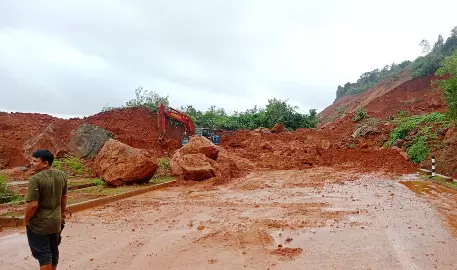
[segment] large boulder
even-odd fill
[[[215,176],[214,160],[218,159],[219,149],[206,138],[201,136],[193,136],[186,145],[185,145],[174,154],[170,162],[172,174],[187,180],[199,181],[211,178]]]
[[[221,182],[229,181],[233,177],[239,177],[245,172],[250,170],[254,167],[252,163],[233,154],[227,152],[224,148],[215,145],[205,138],[200,136],[194,136],[188,143],[174,154],[170,162],[172,174],[183,179],[188,180],[200,181],[215,177]]]
[[[110,185],[117,186],[136,183],[147,183],[152,177],[158,169],[158,165],[156,159],[147,151],[143,149],[134,148],[113,139],[109,139],[104,145],[96,157],[94,163],[94,170],[97,175]]]
[[[71,135],[69,146],[74,155],[80,158],[94,159],[107,141],[114,137],[112,133],[100,127],[92,125],[86,124],[82,124],[79,128],[73,131]]]
[[[44,149],[48,150],[53,153],[57,157],[62,157],[70,151],[67,146],[59,137],[56,133],[54,129],[52,124],[50,124],[42,131],[38,134],[26,141],[23,146],[23,152],[26,160],[29,160],[34,152],[38,150]]]
[[[179,153],[184,155],[189,154],[203,154],[209,158],[213,160],[216,160],[218,156],[219,152],[219,148],[206,138],[202,136],[193,136],[190,140],[188,144],[184,145],[182,148],[178,150]]]
[[[172,174],[182,176],[186,180],[200,181],[208,179],[216,176],[214,162],[203,154],[199,153],[200,154],[191,154],[181,155],[174,159],[171,163]]]

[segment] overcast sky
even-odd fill
[[[256,105],[264,106],[270,97],[288,99],[304,111],[313,108],[322,109],[333,102],[337,85],[356,80],[363,72],[408,59],[412,60],[420,54],[419,41],[425,38],[434,42],[440,32],[446,38],[456,23],[457,0],[416,1],[408,0],[363,1],[347,0],[296,1],[202,0],[79,0],[75,1],[19,0],[0,0],[0,111],[38,112],[61,116],[83,116],[97,113],[105,105],[117,106],[134,97],[134,89],[140,86],[168,96],[173,107],[189,104],[203,110],[212,105],[225,108],[229,112],[248,109]]]

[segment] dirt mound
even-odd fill
[[[155,157],[154,157],[146,150],[134,148],[115,140],[111,139],[105,143],[105,144],[98,154],[94,162],[94,168],[97,175],[110,185],[118,186],[126,184],[139,183],[147,183],[152,177],[158,169],[158,165]]]
[[[156,139],[160,136],[160,134],[158,126],[157,115],[151,110],[144,108],[129,108],[125,109],[116,109],[111,111],[100,113],[90,117],[82,119],[81,122],[101,127],[113,133],[116,139],[130,146],[137,148],[162,151],[172,151],[177,149],[167,149],[169,142],[162,142]],[[165,132],[166,138],[181,141],[182,135],[184,131],[183,127],[174,127],[171,122],[167,120],[166,134]]]
[[[199,136],[193,136],[188,144],[187,144],[176,152],[173,156],[170,163],[171,164],[172,174],[185,180],[201,181],[215,177],[217,183],[223,183],[228,181],[235,177],[243,176],[246,172],[253,169],[253,164],[249,161],[234,154],[228,152],[222,147],[214,145],[206,138]]]
[[[255,135],[243,131],[238,134],[234,133],[222,134],[222,140],[223,146],[229,151],[254,163],[258,169],[292,170],[309,168],[315,166],[339,166],[359,171],[373,171],[377,170],[395,173],[407,173],[414,172],[417,168],[406,160],[399,152],[391,149],[352,149],[342,148],[339,144],[342,138],[337,139],[330,136],[325,132],[317,130],[299,130],[295,132],[288,132],[277,134],[259,134]],[[349,137],[353,132],[348,132]]]
[[[10,168],[27,164],[26,159],[23,152],[24,148],[24,143],[28,140],[42,132],[47,127],[58,119],[48,115],[36,114],[8,113],[0,112],[0,168]]]
[[[49,124],[42,132],[28,140],[24,144],[24,155],[27,161],[30,158],[34,151],[41,149],[46,149],[52,152],[56,158],[63,157],[69,150],[65,143],[59,138],[53,128],[53,124]]]
[[[10,168],[18,166],[27,165],[26,160],[34,141],[46,147],[50,147],[57,149],[68,149],[73,131],[77,130],[80,125],[84,124],[88,124],[100,127],[112,133],[116,139],[130,146],[149,150],[163,156],[170,156],[175,150],[179,148],[182,135],[184,131],[184,127],[175,127],[168,120],[165,137],[159,139],[160,135],[157,122],[157,117],[155,113],[145,108],[127,108],[123,109],[117,109],[81,119],[77,118],[66,120],[53,117],[41,114],[19,113],[8,113],[0,112],[0,168]],[[51,125],[52,131],[46,129]],[[27,153],[23,152],[26,147]]]
[[[301,248],[291,248],[287,247],[283,248],[284,247],[279,247],[276,249],[271,251],[270,253],[276,255],[284,257],[290,259],[292,259],[300,255],[303,251],[303,249]]]

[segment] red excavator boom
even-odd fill
[[[159,104],[158,107],[159,112],[158,115],[158,122],[159,128],[163,135],[166,131],[166,116],[175,120],[181,123],[185,126],[186,132],[188,136],[193,136],[195,133],[195,128],[192,119],[187,115],[177,110],[172,108],[168,108],[168,110],[165,110],[165,108],[163,104]]]

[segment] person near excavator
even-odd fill
[[[25,214],[25,222],[28,241],[33,257],[38,260],[41,270],[56,269],[59,258],[59,251],[58,247],[61,240],[60,234],[64,223],[68,188],[67,185],[67,175],[61,171],[52,168],[52,164],[54,160],[54,156],[49,150],[38,150],[32,154],[32,166],[36,173],[29,179],[26,201],[28,202]]]

